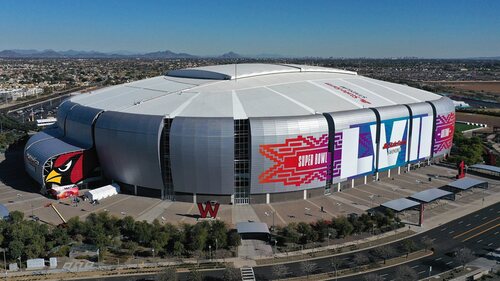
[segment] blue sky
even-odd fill
[[[242,54],[256,54],[267,53],[291,56],[355,57],[397,57],[401,56],[436,57],[500,56],[500,1],[494,0],[462,1],[458,0],[448,1],[349,0],[335,1],[295,0],[197,1],[158,1],[54,0],[0,0],[0,49],[46,49],[65,50],[69,49],[106,51],[123,50],[142,52],[165,50],[203,55],[212,55],[232,51]]]

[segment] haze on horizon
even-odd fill
[[[163,50],[169,50],[197,55],[216,55],[231,51],[244,55],[275,54],[293,57],[313,56],[328,57],[405,57],[454,58],[500,56],[500,16],[500,1],[491,0],[481,1],[446,0],[442,1],[366,1],[330,1],[326,0],[308,1],[263,0],[247,1],[156,1],[110,0],[106,1],[88,0],[49,0],[45,1],[27,0],[0,0],[0,50],[15,49],[93,50],[107,52],[122,50],[141,53]]]

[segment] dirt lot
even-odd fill
[[[469,122],[486,124],[490,127],[496,126],[500,126],[500,117],[477,114],[460,112],[456,112],[456,120],[458,121],[462,121]]]
[[[469,91],[485,92],[497,94],[500,94],[500,81],[457,81],[453,82],[435,82],[436,84],[440,84],[444,86],[448,86],[457,89]]]

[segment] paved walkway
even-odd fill
[[[232,208],[232,222],[235,226],[238,222],[247,222],[249,221],[260,222],[260,220],[251,205],[233,205]]]
[[[171,201],[163,201],[158,204],[154,205],[148,210],[145,211],[139,215],[136,219],[136,220],[141,221],[145,220],[150,223],[154,221],[155,219],[162,218],[161,216],[164,211],[171,205],[174,203]]]

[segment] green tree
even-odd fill
[[[237,232],[237,231],[233,229],[234,230],[229,231],[227,235],[227,246],[230,247],[236,247],[240,245],[241,243],[241,237]]]
[[[207,248],[207,244],[209,231],[209,226],[207,222],[203,222],[195,225],[192,229],[191,234],[190,232],[191,240],[190,249],[195,250],[203,250]]]
[[[210,235],[208,243],[209,243],[215,247],[216,244],[218,249],[219,249],[228,247],[227,246],[228,234],[228,229],[226,223],[222,221],[216,220],[211,223],[210,230]]]
[[[173,255],[177,257],[181,257],[184,253],[185,249],[184,244],[180,241],[175,241],[173,248]]]
[[[290,223],[281,229],[280,234],[280,235],[284,237],[286,242],[291,243],[298,243],[300,238],[300,234],[297,229],[297,224],[293,222],[291,223]]]
[[[331,221],[334,228],[335,228],[341,237],[345,237],[349,236],[352,232],[354,228],[347,218],[343,216],[336,218],[335,219]]]
[[[14,240],[8,243],[8,253],[11,258],[15,259],[21,257],[23,257],[22,256],[24,252],[24,243],[18,240]]]
[[[305,244],[311,241],[315,241],[319,238],[317,232],[313,231],[313,230],[310,224],[303,222],[299,222],[297,225],[297,231],[300,235],[299,243]]]
[[[120,222],[120,230],[121,234],[128,238],[134,239],[135,229],[135,221],[133,217],[129,216],[125,216]]]
[[[10,221],[13,224],[17,224],[23,221],[24,217],[24,213],[19,211],[13,211],[9,213]]]

